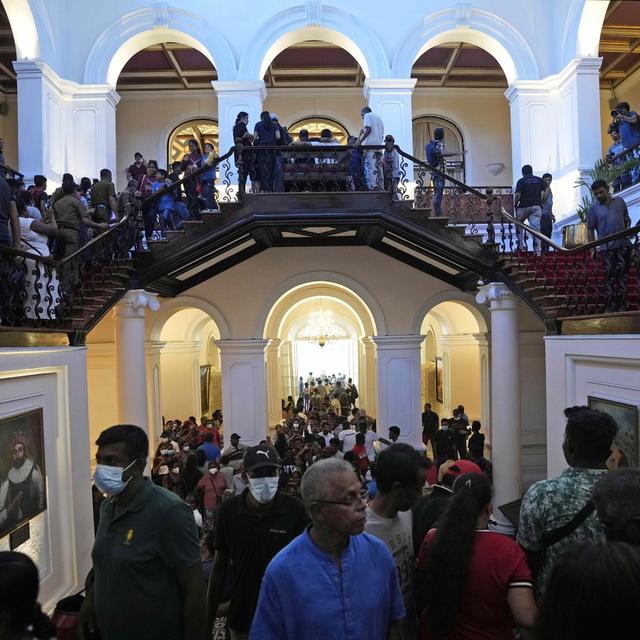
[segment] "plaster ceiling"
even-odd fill
[[[633,0],[617,0],[610,3],[606,13],[600,39],[599,54],[603,59],[600,76],[602,86],[613,89],[625,80],[640,70],[640,2]]]

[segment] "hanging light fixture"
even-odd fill
[[[297,339],[315,342],[318,346],[323,347],[329,342],[339,339],[348,337],[347,331],[336,323],[333,318],[333,314],[329,311],[321,310],[322,311],[311,312],[309,321],[297,334]]]

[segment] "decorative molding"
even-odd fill
[[[165,28],[165,29],[169,27],[169,8],[167,2],[156,2],[152,5],[153,17],[153,27],[157,29],[161,28]]]
[[[270,340],[266,339],[227,339],[223,340],[215,340],[214,342],[219,349],[222,357],[233,355],[244,356],[263,356]]]
[[[142,289],[134,289],[127,292],[114,308],[114,317],[133,318],[139,318],[144,319],[145,315],[145,309],[152,311],[156,311],[160,308],[160,304],[157,293],[148,292]]]
[[[376,345],[378,351],[395,350],[404,350],[415,349],[418,354],[422,343],[426,336],[421,334],[416,335],[396,335],[374,336],[371,338]]]
[[[513,309],[517,309],[518,305],[518,298],[507,286],[500,282],[495,282],[484,285],[479,285],[475,300],[479,304],[489,304],[491,311],[498,310]]]
[[[307,0],[305,4],[306,12],[306,22],[307,26],[317,26],[321,25],[322,21],[322,4],[317,0]]]
[[[366,78],[362,92],[366,99],[369,100],[372,93],[377,92],[387,95],[406,95],[411,96],[417,82],[417,78]]]
[[[471,19],[471,12],[472,8],[471,4],[464,3],[460,3],[455,5],[455,21],[456,27],[461,28],[466,28],[470,27]]]
[[[231,81],[222,81],[216,80],[211,82],[213,89],[218,97],[226,97],[236,95],[245,99],[245,94],[250,93],[257,93],[263,102],[267,95],[266,87],[264,80],[252,81],[254,80],[244,81],[237,80]]]

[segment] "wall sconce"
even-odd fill
[[[505,168],[505,164],[500,162],[493,162],[495,163],[490,163],[486,165],[486,167],[490,173],[494,176],[496,176],[500,174],[504,169]]]

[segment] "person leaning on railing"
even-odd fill
[[[63,233],[65,244],[64,257],[67,257],[79,249],[79,240],[80,226],[85,225],[93,229],[101,231],[108,229],[108,223],[97,223],[91,220],[87,211],[79,200],[75,197],[74,193],[77,186],[73,180],[65,179],[62,184],[62,196],[57,199],[52,206],[58,227]]]
[[[8,184],[4,177],[0,176],[0,245],[19,247],[20,241],[20,230],[18,218],[18,213],[14,197]],[[11,228],[11,235],[9,232]]]

